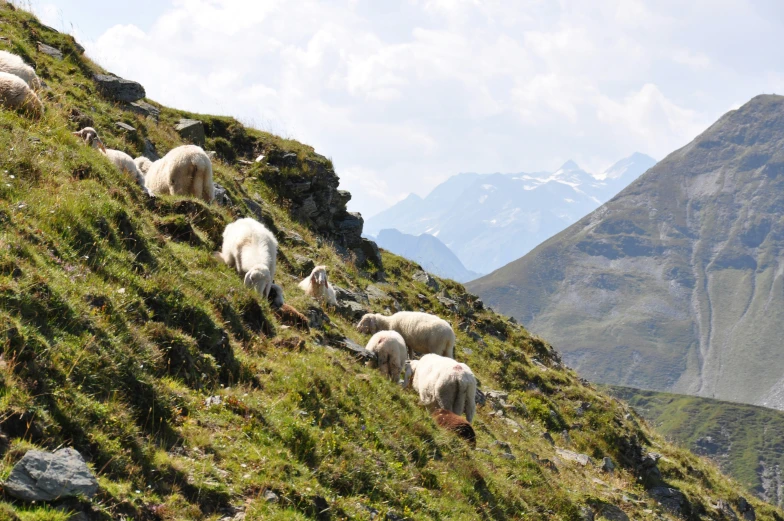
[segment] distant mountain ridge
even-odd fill
[[[784,409],[784,250],[784,96],[766,95],[756,97],[738,109],[726,114],[693,141],[661,161],[606,204],[518,260],[468,285],[495,309],[514,316],[532,331],[550,338],[570,365],[589,379],[605,383],[690,394]]]
[[[428,234],[423,234],[416,236],[402,233],[394,229],[383,229],[376,237],[372,237],[380,247],[419,263],[425,270],[438,276],[451,279],[460,282],[464,282],[478,278],[482,274],[466,269],[454,253],[436,237]]]
[[[620,161],[598,176],[594,176],[580,168],[574,161],[568,161],[554,172],[495,174],[462,173],[449,178],[424,198],[412,194],[392,207],[365,220],[366,234],[377,235],[382,229],[396,229],[402,233],[416,236],[425,233],[436,237],[453,251],[467,269],[479,273],[487,273],[523,255],[540,243],[596,208],[653,165],[655,160],[643,154],[636,153]]]

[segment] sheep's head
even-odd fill
[[[73,132],[72,134],[79,137],[83,140],[90,146],[94,148],[102,150],[104,152],[106,152],[106,148],[102,142],[95,129],[91,127],[86,127],[77,132]]]
[[[273,308],[278,309],[282,307],[284,303],[283,290],[279,285],[273,283],[271,287],[270,293],[268,297],[269,302],[272,304]]]
[[[404,370],[404,376],[403,387],[408,389],[411,385],[418,361],[416,360],[406,360]]]
[[[324,288],[328,286],[327,271],[326,266],[316,266],[312,271],[311,276],[311,284]]]
[[[147,173],[152,165],[152,161],[146,157],[141,156],[134,159],[134,162],[139,170],[143,174],[147,174]]]
[[[273,284],[271,275],[269,269],[265,267],[254,267],[246,273],[244,280],[244,286],[254,288],[262,296],[265,298],[269,297],[270,292]]]
[[[374,334],[380,330],[380,326],[378,323],[377,314],[365,314],[362,318],[357,326],[357,330],[362,333],[367,334]]]

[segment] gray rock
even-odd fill
[[[310,328],[321,329],[325,323],[330,323],[330,320],[327,314],[323,311],[321,307],[312,305],[308,307],[305,314],[308,318],[308,324]]]
[[[520,430],[522,430],[522,426],[517,422],[514,420],[510,418],[503,418],[503,422],[507,424],[513,428]]]
[[[218,183],[214,183],[214,189],[215,201],[218,205],[223,206],[231,206],[231,200],[226,189]]]
[[[589,455],[577,453],[566,449],[556,448],[556,452],[558,455],[566,460],[573,461],[583,466],[587,465],[591,462]]]
[[[601,470],[608,473],[612,473],[615,468],[615,466],[611,458],[609,457],[604,457],[602,461]]]
[[[347,351],[353,354],[358,361],[363,362],[376,361],[376,355],[368,351],[363,347],[350,339],[345,338],[338,342],[334,345],[339,348]]]
[[[454,313],[458,313],[458,306],[456,301],[452,299],[446,297],[440,296],[436,296],[437,300],[446,308]]]
[[[129,103],[124,107],[128,110],[146,117],[150,117],[157,121],[158,121],[160,114],[160,110],[156,107],[144,101],[141,100]]]
[[[555,444],[554,440],[550,434],[549,432],[545,432],[542,434],[542,438],[549,442],[552,446],[553,445]]]
[[[647,491],[651,498],[658,502],[663,508],[677,515],[688,515],[690,511],[690,505],[685,495],[680,490],[669,487],[654,487]]]
[[[484,406],[487,400],[486,394],[484,392],[477,388],[476,390],[475,397],[475,404],[479,406]]]
[[[366,287],[365,291],[369,300],[372,301],[383,301],[389,299],[389,295],[375,285],[371,284]]]
[[[337,311],[343,315],[350,318],[355,319],[359,319],[370,311],[361,304],[357,302],[351,301],[338,301]]]
[[[116,101],[133,102],[142,99],[147,95],[142,85],[136,82],[117,77],[118,76],[96,74],[92,77],[96,83],[101,94],[108,98]]]
[[[135,134],[137,131],[137,129],[130,125],[120,121],[119,121],[115,123],[117,127],[131,134]]]
[[[629,521],[629,517],[618,507],[614,505],[607,503],[601,503],[599,507],[597,512],[598,516],[597,520],[618,521]]]
[[[572,440],[570,435],[568,431],[564,429],[561,433],[561,436],[565,444],[570,445],[572,444]]]
[[[501,458],[509,460],[514,460],[518,459],[512,454],[507,453],[503,453],[499,455]]]
[[[349,301],[366,304],[370,302],[366,295],[362,293],[349,290],[335,285],[333,287],[336,293],[336,299],[339,301]]]
[[[144,143],[143,156],[153,161],[157,161],[161,157],[157,152],[155,145],[148,138],[144,138]]]
[[[476,448],[475,451],[483,454],[490,455],[491,455],[491,451],[487,450],[489,449],[480,448]]]
[[[500,441],[502,440],[497,440],[493,442],[493,446],[498,448],[504,452],[511,454],[512,452],[511,446],[508,442]]]
[[[53,453],[32,450],[28,451],[24,456],[14,467],[4,485],[4,490],[14,497],[26,501],[50,501],[61,498],[83,496],[91,499],[97,492],[98,482],[80,454],[72,448],[65,448]]]
[[[297,265],[296,270],[300,277],[304,277],[311,274],[311,273],[315,267],[315,262],[308,257],[299,254],[295,254],[293,258]]]
[[[283,238],[286,243],[293,245],[302,246],[307,245],[307,243],[300,234],[290,230],[280,229],[283,233]]]
[[[180,119],[178,123],[175,127],[175,129],[182,138],[192,143],[203,147],[205,143],[205,133],[203,124],[200,120],[186,119]]]
[[[579,511],[580,521],[594,521],[595,515],[591,508],[587,506],[582,506],[584,507],[580,507]]]
[[[58,60],[63,60],[63,53],[59,50],[55,48],[41,42],[37,42],[38,51],[48,55]]]
[[[431,288],[434,291],[439,291],[440,287],[439,283],[424,270],[421,270],[414,273],[412,277],[413,280],[424,284]]]
[[[264,500],[271,503],[275,503],[279,502],[279,497],[276,493],[271,490],[267,489],[265,489],[263,495]]]
[[[756,521],[756,516],[755,511],[753,507],[745,498],[741,496],[738,500],[738,510],[741,515],[745,520],[750,521]]]
[[[729,502],[724,500],[720,499],[714,507],[726,518],[732,520],[736,520],[738,519],[737,515],[732,508]]]

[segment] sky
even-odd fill
[[[594,174],[636,151],[660,159],[690,141],[725,112],[738,107],[759,93],[784,93],[784,7],[779,0],[591,0],[287,0],[145,0],[108,2],[104,0],[25,0],[45,24],[74,35],[86,48],[89,56],[112,73],[143,83],[149,98],[169,106],[196,112],[232,115],[245,124],[308,143],[333,161],[343,188],[354,194],[348,208],[369,218],[413,192],[423,196],[450,176],[460,172],[511,172],[554,171],[569,158]]]

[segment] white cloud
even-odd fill
[[[89,54],[109,70],[144,83],[151,99],[192,111],[224,113],[306,142],[333,159],[344,185],[354,193],[349,207],[370,215],[412,191],[422,195],[450,175],[462,171],[493,172],[552,170],[569,157],[597,169],[637,150],[661,157],[687,142],[735,102],[784,85],[774,66],[784,60],[775,1],[697,0],[687,5],[675,0],[599,0],[595,2],[470,0],[410,0],[393,5],[367,0],[300,1],[172,0],[170,5],[144,0],[146,17],[134,18],[136,11],[93,0],[50,0],[39,12],[50,25],[66,25],[58,19],[96,16],[89,26],[101,29],[85,42]]]

